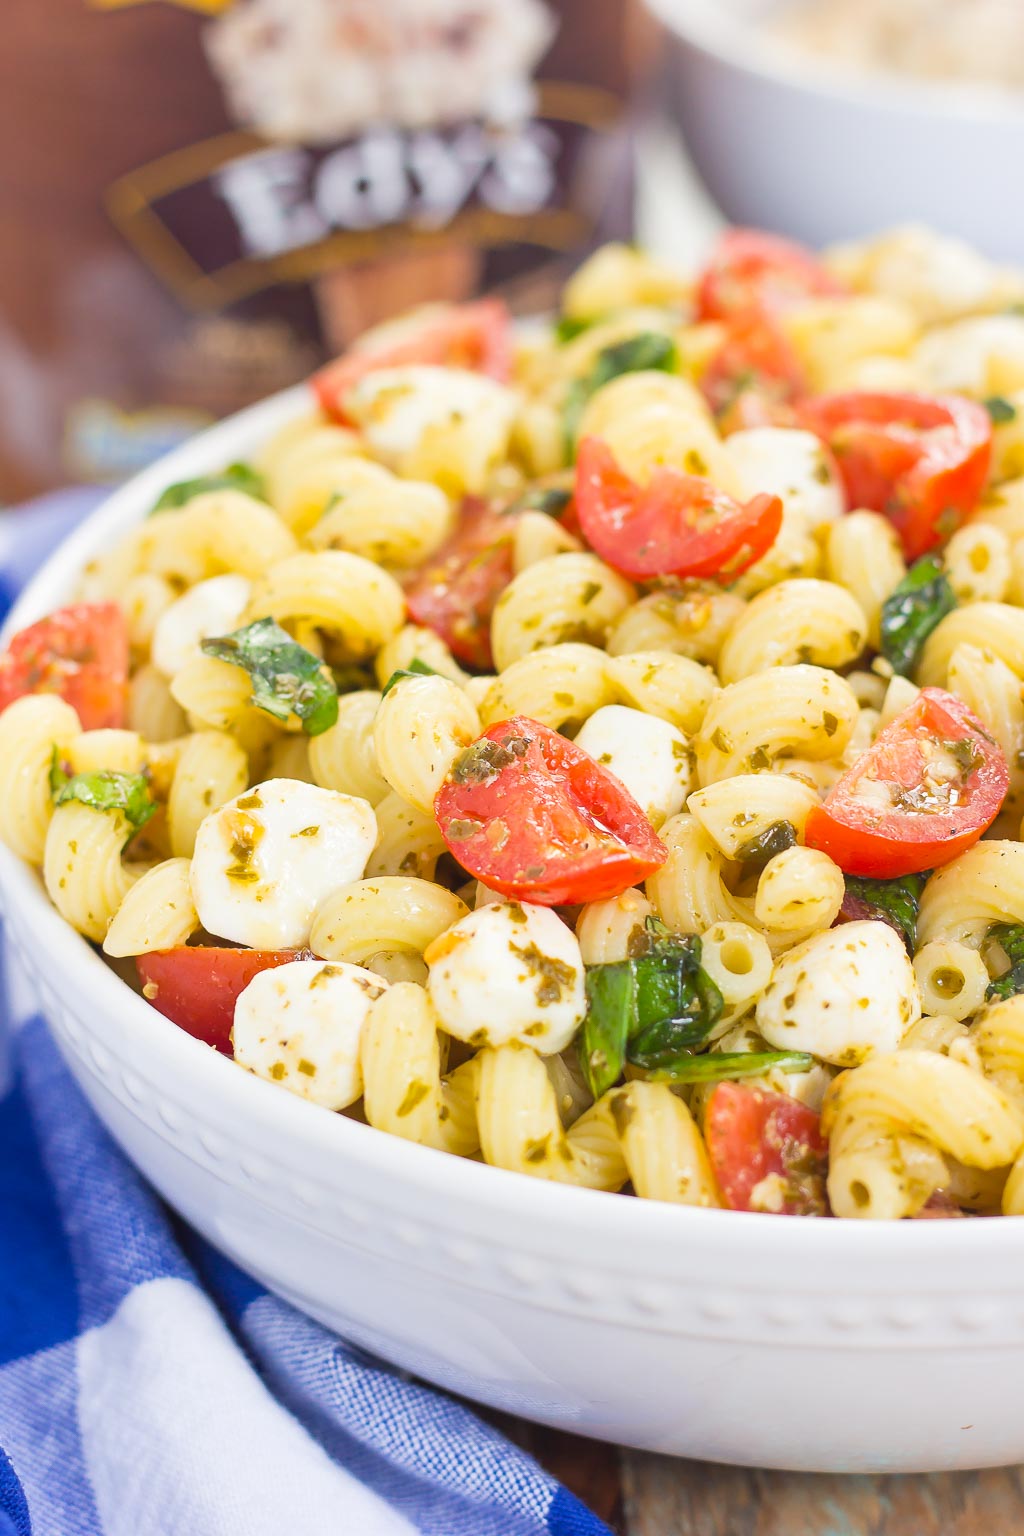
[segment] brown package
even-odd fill
[[[416,302],[497,287],[519,308],[548,302],[565,265],[601,237],[629,234],[632,209],[630,146],[624,106],[638,36],[627,0],[177,0],[8,0],[0,72],[0,504],[72,479],[122,479],[210,420],[299,379],[368,324]]]

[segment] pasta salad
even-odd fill
[[[166,489],[144,522],[86,566],[71,604],[13,636],[0,660],[0,838],[41,873],[56,909],[174,1024],[283,1090],[406,1139],[530,1176],[682,1204],[788,1214],[888,1219],[1024,1212],[1024,284],[951,241],[911,228],[818,256],[756,230],[726,232],[701,273],[680,273],[624,246],[603,247],[568,281],[558,316],[514,328],[500,300],[427,307],[378,328],[313,379],[308,406],[247,461]]]

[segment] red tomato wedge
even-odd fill
[[[849,393],[806,400],[799,409],[800,421],[829,445],[839,465],[850,509],[865,508],[885,513],[899,533],[907,559],[913,560],[950,537],[976,507],[985,483],[991,458],[992,422],[986,408],[964,397],[865,393]]]
[[[808,249],[768,232],[735,227],[723,235],[700,278],[697,299],[698,318],[703,320],[728,318],[755,310],[777,312],[811,298],[842,295],[846,290]]]
[[[819,1114],[794,1099],[745,1084],[722,1082],[714,1088],[707,1105],[704,1130],[710,1161],[722,1196],[730,1209],[805,1216],[829,1215],[826,1190],[827,1144],[821,1132]]]
[[[424,314],[420,325],[393,342],[383,336],[376,346],[370,336],[364,346],[357,345],[314,375],[311,382],[324,411],[338,422],[347,422],[343,401],[354,385],[368,373],[383,368],[414,365],[446,366],[474,370],[504,382],[510,377],[512,354],[510,320],[506,306],[500,299],[490,298],[460,305],[438,307]]]
[[[445,842],[460,864],[488,887],[504,895],[547,906],[568,905],[617,896],[661,866],[668,853],[637,803],[618,779],[565,737],[530,719],[518,716],[494,725],[458,757],[434,801],[435,816]]]
[[[460,521],[451,537],[420,571],[414,575],[406,589],[407,606],[414,622],[434,630],[445,641],[454,656],[467,665],[487,672],[493,668],[489,628],[495,603],[513,577],[513,537],[517,515],[507,514],[471,497],[464,502]]]
[[[129,652],[126,622],[120,609],[114,602],[76,604],[59,610],[14,635],[0,658],[0,710],[24,694],[57,693],[77,711],[83,730],[121,727],[124,718]]]
[[[700,380],[700,387],[723,432],[762,426],[791,426],[795,424],[793,402],[807,392],[804,371],[794,350],[780,329],[767,315],[749,312],[728,322],[725,338],[710,360]]]
[[[783,507],[779,497],[761,494],[742,505],[704,479],[667,465],[655,471],[647,487],[635,483],[619,466],[607,445],[598,438],[585,438],[578,447],[576,470],[576,505],[583,536],[600,557],[623,574],[640,579],[668,575],[731,581],[764,555],[776,539],[781,526]]]
[[[235,1004],[239,995],[254,977],[261,972],[307,956],[305,951],[267,951],[217,947],[179,946],[171,949],[151,952],[137,957],[136,967],[148,1001],[159,1011],[192,1036],[227,1055],[232,1055],[231,1035]]]
[[[812,808],[805,827],[805,845],[825,852],[848,874],[887,878],[928,870],[948,862],[972,846],[997,816],[1008,789],[1010,772],[1001,749],[966,705],[944,689],[923,688],[909,708],[878,734],[874,742],[833,787],[822,804]]]

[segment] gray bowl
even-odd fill
[[[994,87],[925,82],[909,77],[858,74],[830,61],[802,58],[757,31],[756,22],[772,9],[770,0],[648,0],[669,31],[668,88],[671,111],[681,125],[691,155],[712,196],[730,221],[775,229],[815,245],[861,236],[895,224],[919,220],[964,238],[996,259],[1024,261],[1024,96]]]

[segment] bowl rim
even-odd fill
[[[974,81],[952,80],[933,81],[895,72],[859,70],[825,54],[803,54],[758,31],[755,23],[732,12],[724,0],[646,0],[651,10],[675,37],[750,76],[761,78],[806,94],[884,112],[895,117],[914,118],[939,117],[955,121],[1024,126],[1024,92]]]
[[[59,984],[145,1042],[147,1052],[175,1078],[201,1075],[208,1090],[222,1095],[225,1109],[245,1117],[256,1128],[308,1147],[315,1168],[318,1153],[342,1159],[411,1188],[440,1192],[471,1210],[486,1209],[539,1230],[542,1225],[593,1236],[598,1230],[609,1251],[628,1254],[631,1241],[657,1242],[667,1254],[691,1248],[693,1238],[721,1258],[749,1259],[760,1247],[798,1262],[859,1257],[883,1267],[901,1256],[931,1274],[935,1259],[989,1254],[1024,1257],[1024,1219],[972,1220],[969,1249],[958,1236],[960,1222],[864,1222],[836,1219],[810,1220],[676,1206],[536,1179],[406,1141],[301,1099],[236,1067],[233,1062],[184,1032],[132,990],[50,904],[40,874],[0,843],[0,906],[16,905],[19,933],[29,932],[40,957],[60,954]],[[117,489],[54,550],[19,596],[0,631],[0,644],[13,632],[67,601],[72,582],[87,561],[145,516],[165,486],[213,470],[242,457],[316,402],[306,384],[277,394],[198,434]]]

